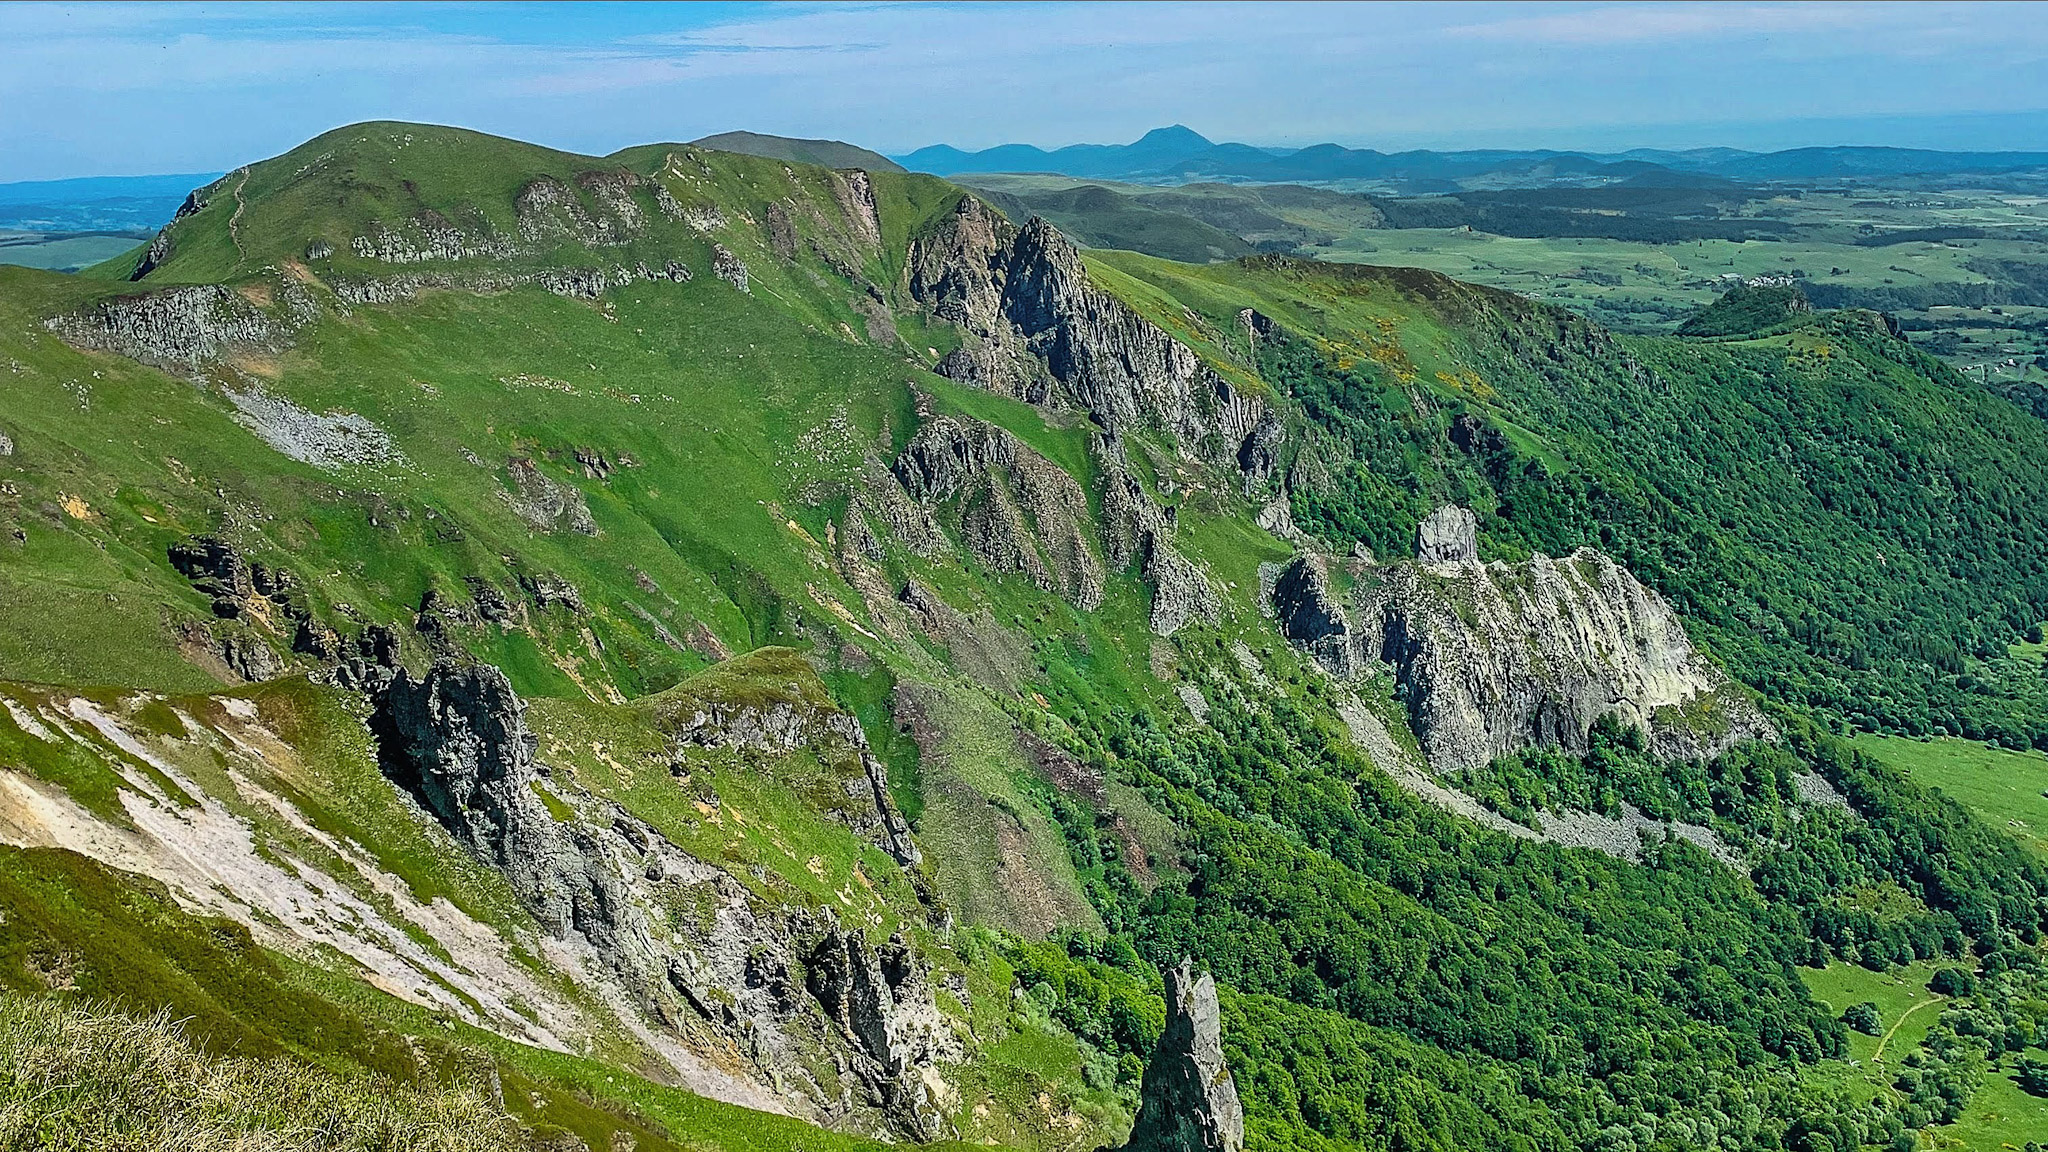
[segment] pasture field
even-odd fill
[[[2048,757],[2037,751],[2015,752],[1956,738],[1922,741],[1909,738],[1863,735],[1854,741],[1860,749],[1906,772],[1922,787],[1938,788],[1994,827],[2003,828],[2039,852],[2048,854],[2048,794]]]
[[[72,271],[104,261],[136,247],[144,241],[135,237],[100,233],[40,233],[0,230],[0,263],[62,271]]]

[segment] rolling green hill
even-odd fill
[[[902,166],[877,153],[839,141],[788,138],[743,131],[734,131],[704,137],[692,142],[698,147],[777,159],[821,167],[842,168],[859,168],[874,172],[903,172]]]
[[[1617,336],[1567,312],[1417,270],[1092,251],[935,178],[678,144],[581,157],[459,130],[377,122],[343,128],[203,188],[154,242],[81,276],[0,267],[0,838],[0,1041],[22,1050],[167,1008],[187,1030],[129,1024],[120,1050],[51,1076],[172,1068],[222,1085],[216,1126],[278,1122],[250,1101],[251,1059],[283,1059],[311,1113],[394,1086],[392,1117],[470,1117],[524,1140],[744,1149],[922,1142],[1088,1150],[1122,1141],[1170,1049],[1158,970],[1190,955],[1220,981],[1221,1046],[1251,1149],[1848,1148],[1949,1131],[1997,1058],[2037,1043],[2048,861],[1841,735],[1848,728],[2048,745],[2048,687],[2009,647],[2048,614],[2048,427],[1851,311],[1702,338]],[[1829,964],[1956,967],[1972,982],[1911,1047],[1928,1092],[1860,1090],[1838,1008],[1799,975]],[[81,1131],[97,1109],[192,1121],[146,1095],[48,1098],[25,1080],[0,1106],[44,1107]],[[1217,218],[1336,209],[1188,188]],[[1462,772],[1444,768],[1446,716],[1499,737]],[[1114,190],[1116,217],[1149,228],[1145,196]]]

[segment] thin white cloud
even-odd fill
[[[1831,4],[1637,3],[1602,5],[1458,25],[1445,29],[1450,36],[1525,43],[1606,45],[1753,37],[1792,33],[1826,33],[1871,24],[1879,6],[1870,4]]]
[[[539,19],[499,18],[500,9],[271,5],[0,5],[0,181],[96,171],[226,167],[285,149],[336,124],[378,117],[456,123],[588,152],[733,128],[842,138],[897,152],[934,141],[965,145],[1127,140],[1160,123],[1185,122],[1213,137],[1262,143],[1455,144],[1473,138],[1538,145],[1685,121],[1770,122],[2048,108],[2048,7],[1824,4],[873,4],[766,6],[707,24],[693,9],[634,8],[582,18],[575,9],[518,9]]]

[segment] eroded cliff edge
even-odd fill
[[[1561,559],[1540,555],[1518,563],[1478,561],[1471,512],[1446,508],[1423,522],[1416,560],[1359,566],[1348,594],[1338,593],[1328,558],[1305,552],[1273,576],[1269,600],[1284,634],[1334,676],[1353,679],[1386,668],[1427,763],[1439,773],[1483,767],[1496,757],[1535,745],[1582,751],[1595,721],[1611,716],[1645,731],[1655,752],[1667,758],[1708,758],[1743,740],[1771,738],[1775,732],[1747,694],[1694,645],[1670,604],[1605,554],[1584,547]]]

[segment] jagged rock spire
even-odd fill
[[[1244,1145],[1243,1109],[1220,1044],[1220,1011],[1213,977],[1205,973],[1196,978],[1191,960],[1184,958],[1177,967],[1164,971],[1167,1015],[1165,1029],[1142,1078],[1140,1111],[1125,1148],[1126,1152],[1241,1152]]]

